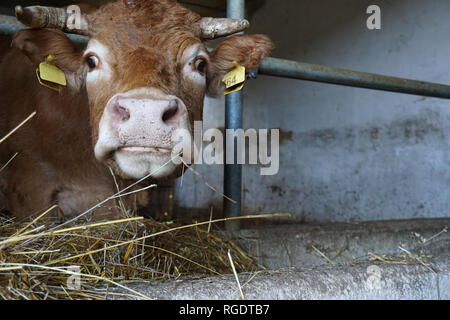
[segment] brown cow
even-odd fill
[[[112,173],[114,172],[120,189],[152,172],[155,180],[177,177],[181,170],[170,161],[173,146],[172,133],[177,129],[191,130],[193,122],[201,120],[205,93],[213,95],[223,92],[222,77],[233,68],[235,60],[250,70],[255,69],[268,54],[272,46],[270,40],[262,35],[236,35],[226,38],[210,53],[205,46],[206,40],[239,32],[249,25],[247,21],[203,18],[171,0],[125,0],[108,4],[92,12],[83,7],[82,23],[88,28],[78,30],[68,26],[65,11],[45,7],[15,8],[19,20],[35,28],[20,31],[15,35],[10,49],[0,57],[0,139],[36,109],[37,115],[0,145],[0,167],[18,151],[18,155],[0,174],[0,198],[7,202],[0,204],[17,217],[22,218],[35,214],[57,203],[66,217],[73,217],[118,191]],[[38,84],[35,68],[50,55],[55,58],[50,62],[65,72],[68,84],[58,92]],[[89,35],[87,48],[80,50],[62,31]],[[112,217],[120,212],[111,200],[106,208],[95,213],[113,212]],[[140,206],[147,204],[146,196],[141,193],[136,203]],[[131,196],[123,200],[129,205],[137,200]],[[1,42],[2,47],[11,46],[11,42]]]

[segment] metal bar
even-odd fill
[[[9,37],[13,35],[18,31],[24,28],[24,27],[20,22],[19,23],[15,17],[3,15],[0,15],[0,36],[2,36]]]
[[[27,27],[20,23],[14,16],[0,15],[0,37],[11,37],[17,32],[23,29],[26,29]],[[70,39],[82,47],[85,46],[88,40],[88,37],[84,36],[77,35],[71,34],[66,34]]]
[[[241,216],[242,202],[242,165],[237,164],[237,139],[234,137],[234,144],[235,148],[234,157],[234,164],[225,164],[224,173],[224,194],[235,201],[235,204],[224,198],[223,208],[226,217],[236,217]],[[243,95],[241,90],[230,94],[226,96],[225,127],[227,129],[241,129],[243,126],[242,116],[243,106]],[[227,0],[227,18],[243,19],[245,16],[245,0]],[[240,230],[240,225],[239,221],[231,221],[226,223],[226,229],[231,232],[236,232]]]
[[[262,63],[259,70],[260,74],[296,79],[340,85],[363,88],[417,95],[441,98],[450,99],[450,86],[446,85],[393,77],[376,74],[360,72],[317,65],[297,62],[274,58],[267,58]]]

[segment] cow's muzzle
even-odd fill
[[[105,108],[99,124],[99,137],[95,147],[96,158],[100,161],[104,161],[110,159],[114,160],[126,177],[139,179],[152,171],[158,171],[155,177],[163,177],[171,174],[175,167],[173,163],[167,163],[174,147],[173,134],[178,129],[186,129],[190,131],[189,119],[187,109],[183,101],[175,96],[166,95],[156,90],[139,90],[122,94],[118,94],[111,98]],[[158,168],[163,165],[168,168]]]

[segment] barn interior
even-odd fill
[[[260,165],[240,165],[241,172],[219,165],[194,165],[195,173],[189,170],[173,184],[162,186],[153,194],[151,215],[168,220],[199,221],[256,214],[290,213],[290,216],[234,222],[219,227],[267,269],[254,273],[239,273],[239,286],[234,275],[160,282],[156,285],[140,284],[131,285],[134,290],[157,299],[450,299],[450,293],[450,188],[450,90],[447,86],[437,95],[417,88],[406,94],[397,88],[378,90],[374,83],[364,88],[340,84],[335,73],[335,81],[314,80],[274,72],[269,60],[261,69],[257,79],[247,81],[242,94],[241,128],[280,129],[279,173],[269,176],[260,176]],[[266,34],[275,42],[273,57],[292,61],[443,84],[450,83],[448,55],[450,42],[445,40],[450,30],[449,12],[450,2],[443,0],[376,1],[381,10],[381,30],[369,30],[367,8],[374,2],[366,0],[283,0],[255,0],[239,1],[227,0],[182,0],[182,4],[204,16],[223,17],[233,15],[232,3],[245,4],[245,16],[252,25],[246,32]],[[64,6],[73,2],[64,0],[4,0],[0,5],[0,36],[10,38],[18,26],[11,23],[15,5]],[[225,128],[230,116],[225,108],[233,108],[225,98],[207,98],[204,113],[204,129]],[[223,198],[231,192],[239,193],[237,205]],[[108,0],[84,0],[89,3],[102,4]]]

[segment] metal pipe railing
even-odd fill
[[[17,32],[25,28],[27,28],[17,20],[15,16],[0,15],[0,36],[7,37],[11,37]],[[83,46],[87,43],[88,39],[86,36],[82,36],[73,34],[66,34],[70,39],[79,45]]]
[[[12,16],[0,15],[0,36],[3,36],[8,37],[13,35],[18,31],[24,28],[24,27],[16,18]]]
[[[237,164],[237,139],[233,137],[234,141],[234,164],[225,164],[224,169],[224,194],[229,198],[233,199],[236,202],[232,202],[225,198],[223,204],[223,211],[226,217],[236,217],[241,216],[242,200],[242,165]],[[243,95],[242,91],[238,91],[225,96],[225,129],[241,129],[243,126]],[[245,19],[245,0],[227,0],[227,17],[237,19]],[[231,232],[237,232],[240,228],[239,220],[226,222],[226,229]]]
[[[360,72],[323,66],[292,61],[275,58],[267,58],[262,63],[259,69],[259,73],[261,74],[286,78],[305,80],[340,85],[378,90],[440,98],[450,99],[450,86],[446,85],[387,76],[376,74]]]

